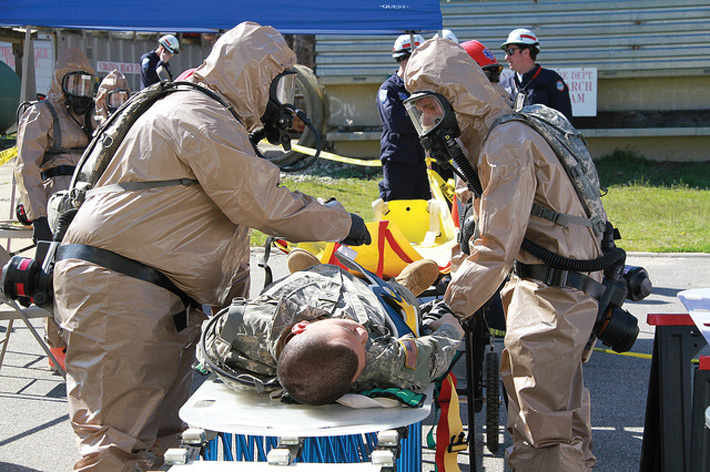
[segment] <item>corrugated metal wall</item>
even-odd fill
[[[444,27],[453,31],[460,40],[477,39],[489,47],[502,63],[504,58],[499,46],[513,28],[524,27],[533,30],[539,37],[541,44],[540,62],[549,68],[586,66],[598,68],[599,78],[640,76],[649,77],[672,75],[696,76],[710,74],[710,3],[706,0],[622,0],[506,1],[487,0],[483,1],[454,1],[441,3]],[[380,82],[396,68],[390,54],[395,37],[331,36],[318,35],[317,39],[316,74],[322,83],[367,83]],[[423,35],[428,40],[432,33]]]
[[[161,34],[155,34],[151,35],[138,33],[113,33],[105,32],[66,30],[55,30],[57,41],[57,50],[61,51],[73,47],[78,48],[85,52],[92,65],[96,68],[97,61],[103,61],[132,64],[137,64],[143,54],[157,47],[157,41]],[[189,39],[181,38],[181,51],[169,61],[174,78],[186,69],[200,65],[211,49],[212,42],[199,38]],[[133,90],[140,90],[140,74],[124,74]],[[97,75],[102,77],[106,75],[106,71]]]

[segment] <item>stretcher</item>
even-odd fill
[[[410,263],[423,258],[433,259],[439,265],[440,277],[436,284],[422,294],[420,300],[424,302],[443,295],[450,279],[452,251],[458,247],[459,217],[452,181],[445,182],[436,172],[429,169],[428,174],[432,200],[397,200],[386,202],[377,199],[372,205],[375,221],[366,224],[373,240],[371,245],[347,248],[355,262],[384,280],[396,276]],[[468,426],[469,432],[474,429],[474,414],[486,409],[486,445],[491,452],[497,452],[499,445],[499,409],[505,393],[499,379],[499,358],[494,346],[497,334],[505,329],[503,310],[500,299],[497,295],[473,316],[487,321],[464,327],[466,334],[464,339],[466,371],[466,383],[464,388],[456,388],[459,393],[467,396]],[[297,246],[312,253],[323,263],[338,265],[345,269],[350,269],[339,262],[337,254],[341,249],[341,244],[321,242],[296,244],[272,238],[267,238],[264,261],[259,265],[267,270],[267,281],[271,281],[267,263],[272,245],[286,253]],[[474,435],[469,435],[470,463],[474,463],[475,439]]]
[[[235,470],[235,463],[229,460],[241,455],[244,461],[239,461],[239,470],[256,471],[287,467],[318,471],[343,470],[342,464],[347,463],[347,470],[377,471],[396,470],[412,472],[421,468],[421,421],[428,417],[432,410],[433,384],[425,391],[426,399],[420,408],[407,408],[399,406],[392,408],[355,409],[338,404],[315,406],[285,404],[262,393],[232,390],[218,380],[206,380],[195,392],[180,410],[179,415],[191,428],[183,438],[181,448],[169,450],[164,456],[171,472]],[[215,459],[204,453],[213,434],[219,432],[223,460],[196,460],[202,451],[204,458]],[[309,461],[320,459],[319,463]]]
[[[202,384],[180,410],[180,418],[190,426],[192,440],[183,438],[183,447],[166,452],[165,462],[173,466],[170,470],[215,470],[195,459],[208,448],[207,431],[220,433],[223,450],[222,457],[232,459],[236,456],[248,459],[261,458],[266,464],[259,464],[250,469],[240,466],[240,470],[265,470],[270,466],[304,467],[293,461],[296,457],[305,462],[319,462],[348,463],[348,470],[356,464],[364,470],[415,472],[421,469],[421,422],[431,414],[434,396],[434,383],[424,391],[424,399],[418,408],[405,407],[398,403],[390,408],[353,408],[339,404],[316,406],[283,403],[267,394],[250,391],[235,391],[218,380],[209,380]],[[419,332],[416,311],[410,313],[409,306],[380,279],[353,261],[348,248],[343,246],[336,256],[346,268],[360,273],[390,314],[387,318],[390,330],[396,336]],[[258,438],[251,446],[258,453],[244,454],[248,436]],[[333,470],[321,465],[316,470]]]

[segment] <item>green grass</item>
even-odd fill
[[[602,185],[608,188],[608,194],[602,199],[610,221],[619,229],[622,239],[616,243],[627,251],[662,252],[710,252],[710,167],[710,163],[654,162],[644,159],[628,151],[618,150],[612,154],[604,157],[596,162]],[[350,211],[360,214],[366,221],[372,218],[371,202],[378,197],[377,183],[381,177],[377,170],[354,169],[352,165],[345,168],[331,166],[312,175],[285,175],[283,181],[288,188],[323,198],[335,197]],[[265,240],[264,234],[254,230],[251,241],[252,245],[263,245]]]
[[[609,192],[602,200],[610,221],[618,227],[623,237],[617,244],[628,251],[669,252],[701,252],[710,253],[710,169],[710,163],[668,162],[658,162],[646,160],[628,151],[618,150],[596,162],[602,185],[607,187]]]
[[[373,177],[349,177],[337,178],[325,176],[306,175],[302,176],[291,176],[287,174],[282,178],[282,184],[291,190],[297,190],[309,195],[326,199],[334,197],[349,211],[360,215],[366,221],[371,221],[373,217],[371,202],[379,198],[378,178]],[[252,230],[251,246],[264,246],[266,236],[258,230]]]

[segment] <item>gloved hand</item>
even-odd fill
[[[348,236],[340,242],[349,246],[358,246],[371,243],[372,239],[363,219],[358,215],[350,213],[352,224]]]
[[[39,241],[53,241],[53,234],[49,226],[47,217],[39,217],[32,221],[33,231],[33,240],[35,243]]]

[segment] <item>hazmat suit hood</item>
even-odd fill
[[[113,91],[122,89],[130,92],[130,87],[124,75],[120,72],[114,69],[106,75],[99,86],[95,99],[95,108],[96,118],[99,123],[101,123],[107,118],[110,113],[108,107],[108,94]]]
[[[70,48],[60,53],[56,62],[48,97],[60,103],[65,103],[66,99],[62,90],[62,81],[65,75],[71,72],[81,71],[89,73],[93,75],[95,72],[88,59],[84,53],[77,48]]]
[[[435,38],[425,42],[414,51],[407,65],[404,78],[405,86],[410,93],[428,91],[439,93],[445,97],[455,110],[461,134],[460,139],[469,152],[470,160],[479,154],[483,141],[496,117],[513,112],[503,98],[490,82],[480,67],[468,54],[464,49],[448,40],[441,38]]]
[[[260,118],[264,114],[268,100],[271,82],[280,73],[294,65],[296,61],[295,53],[288,47],[282,35],[271,26],[261,26],[252,22],[243,22],[220,37],[209,55],[189,79],[194,82],[203,83],[211,89],[219,92],[228,100],[249,131],[260,124]]]

